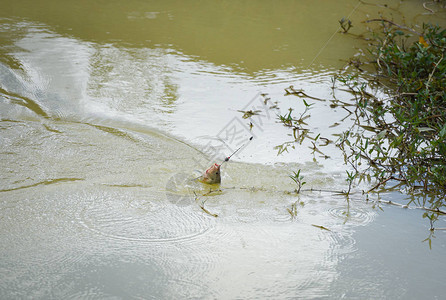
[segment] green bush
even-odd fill
[[[378,180],[376,188],[392,179],[402,182],[413,190],[420,188],[424,193],[429,192],[437,195],[436,199],[444,199],[446,191],[446,60],[445,56],[446,46],[446,31],[437,26],[427,24],[423,24],[423,32],[418,34],[418,39],[407,45],[409,39],[413,40],[414,36],[403,32],[399,26],[393,26],[383,22],[381,34],[377,35],[375,48],[369,50],[376,67],[377,75],[373,83],[390,89],[388,98],[383,99],[366,92],[373,82],[359,83],[356,76],[340,76],[340,80],[349,86],[351,92],[358,96],[356,101],[357,131],[350,130],[344,133],[338,145],[344,152],[346,162],[354,167],[359,178],[372,175]],[[368,168],[357,168],[364,159],[368,162]],[[445,203],[441,201],[431,204],[437,208]]]

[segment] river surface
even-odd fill
[[[446,267],[446,231],[432,233],[421,209],[386,204],[377,200],[406,203],[411,196],[397,191],[366,197],[358,186],[349,199],[332,191],[346,191],[344,158],[335,148],[336,135],[352,123],[345,110],[330,108],[332,76],[367,43],[356,36],[368,32],[362,21],[382,15],[395,21],[416,24],[428,21],[446,25],[445,10],[432,3],[427,6],[437,12],[432,15],[422,5],[424,1],[371,1],[367,3],[354,1],[107,1],[4,0],[0,14],[0,299],[243,299],[282,298],[303,299],[321,298],[370,299],[440,299],[444,297],[444,271]],[[279,156],[277,146],[293,140],[290,129],[279,123],[277,116],[287,114],[290,106],[296,116],[305,112],[305,104],[300,97],[284,95],[290,85],[307,93],[309,134],[333,141],[316,153],[310,141],[293,144]],[[223,166],[221,187],[202,184],[192,180],[213,163],[220,163],[239,147],[239,151]],[[300,169],[306,183],[299,195],[293,193],[296,186],[288,175]],[[353,20],[352,34],[341,34],[338,21],[343,17]],[[338,91],[335,97],[349,102],[352,95]],[[446,228],[446,219],[442,216],[434,225]],[[256,115],[244,115],[249,109]]]

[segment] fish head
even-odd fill
[[[221,165],[219,165],[216,163],[213,165],[205,171],[202,181],[206,183],[211,184],[221,183],[220,169]]]

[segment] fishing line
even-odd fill
[[[325,49],[328,45],[332,39],[334,37],[341,27],[340,27],[336,29],[336,30],[322,47],[311,62],[308,66],[307,69],[309,69],[312,65],[314,62]],[[356,5],[347,17],[347,19],[349,19],[351,15],[355,12],[361,3],[361,1],[358,1],[357,5]]]
[[[230,156],[226,157],[224,161],[220,164],[220,166],[225,162],[229,161],[230,158],[237,152],[242,148],[246,146],[253,138],[253,136],[251,136],[248,141],[233,152]]]

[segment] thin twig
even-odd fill
[[[327,100],[311,96],[307,94],[301,90],[298,91],[294,89],[294,85],[293,87],[292,85],[287,88],[286,89],[285,87],[286,95],[295,95],[301,97],[305,97],[320,101],[325,101]]]
[[[214,217],[218,217],[218,215],[216,214],[211,213],[211,212],[204,207],[204,203],[208,200],[203,200],[200,206],[199,204],[199,207],[206,213]],[[195,197],[195,201],[197,201],[199,197],[197,195],[194,190],[193,194],[194,192]],[[213,191],[211,189],[210,192],[208,194]]]
[[[439,60],[435,65],[433,69],[428,78],[428,80],[426,84],[426,91],[428,91],[430,82],[432,79],[432,77],[438,66],[443,59],[444,57],[442,52],[441,58]]]
[[[392,179],[394,179],[394,177],[393,176],[389,176],[389,177],[379,182],[373,187],[366,192],[369,193],[372,191],[376,189],[387,182]]]
[[[431,4],[435,2],[431,1],[429,2],[424,2],[423,4],[423,8],[427,10],[433,14],[436,12],[426,6],[427,4]]]
[[[422,34],[416,31],[409,27],[402,25],[400,25],[392,21],[386,19],[380,18],[382,19],[374,19],[366,20],[365,23],[376,22],[376,21],[381,22],[386,22],[395,26],[401,29],[403,29],[411,32],[418,35],[419,36],[423,36]]]
[[[328,231],[332,231],[331,230],[323,226],[319,225],[311,224],[311,226],[324,230]]]
[[[218,214],[214,214],[212,213],[204,207],[204,203],[203,202],[201,206],[200,204],[200,208],[206,213],[214,217],[218,217]]]

